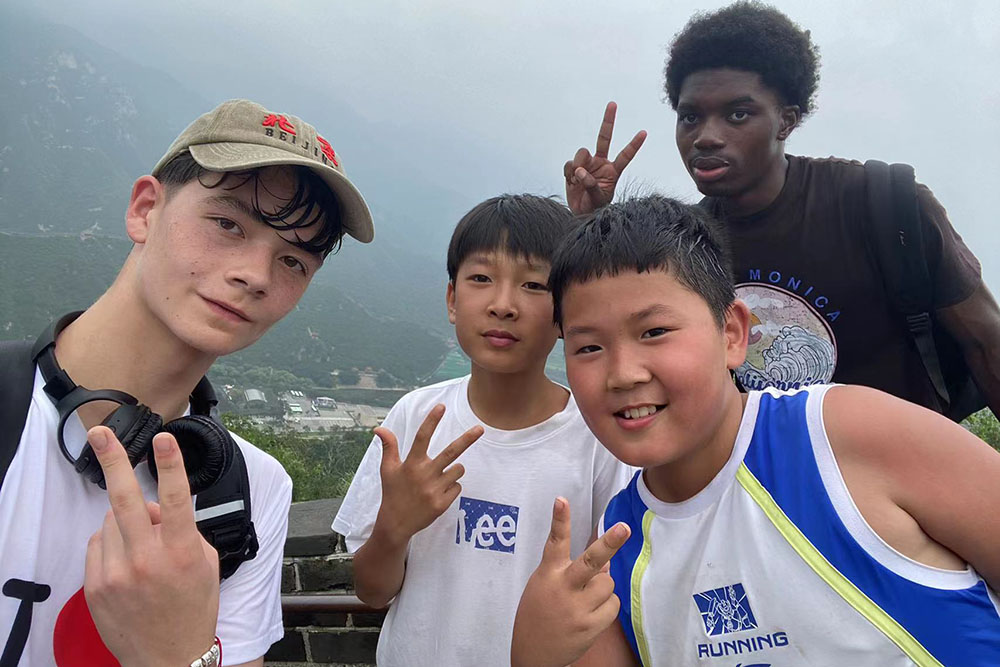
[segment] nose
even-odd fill
[[[703,122],[699,126],[693,145],[698,151],[718,150],[725,146],[725,137],[722,123],[717,119],[709,117]]]
[[[610,356],[605,388],[610,391],[626,391],[636,386],[650,381],[652,377],[649,371],[639,357],[626,348],[607,350]]]
[[[518,310],[516,305],[515,292],[513,287],[498,283],[489,306],[490,315],[498,318],[502,320],[516,320],[518,316]]]
[[[257,296],[262,296],[266,294],[272,282],[274,266],[275,262],[270,248],[264,244],[254,247],[244,247],[234,260],[232,265],[227,272],[227,281]]]

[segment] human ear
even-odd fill
[[[453,281],[449,280],[446,291],[446,302],[449,322],[454,325],[456,321],[455,310],[455,286]]]
[[[151,214],[165,199],[165,193],[163,185],[153,176],[146,175],[135,180],[126,214],[126,230],[129,237],[133,242],[138,244],[145,243],[149,232]]]
[[[723,326],[723,331],[726,342],[726,351],[727,369],[735,369],[742,365],[745,360],[748,341],[751,312],[741,299],[735,299],[728,309]]]
[[[785,141],[799,123],[801,119],[801,113],[798,105],[788,105],[780,108],[780,125],[777,137],[780,141]]]

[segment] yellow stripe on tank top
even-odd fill
[[[770,494],[748,468],[741,463],[736,476],[740,483],[786,540],[799,555],[825,582],[849,604],[899,647],[904,653],[920,667],[942,667],[941,663],[904,628],[832,565],[800,531],[777,504]]]
[[[642,548],[632,569],[630,600],[633,631],[639,651],[642,664],[646,666],[652,665],[648,645],[643,626],[641,584],[651,557],[651,541],[649,535],[650,526],[655,515],[652,511],[647,509],[643,516],[642,523]]]

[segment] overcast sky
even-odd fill
[[[42,4],[51,17],[136,60],[163,69],[212,103],[236,96],[251,97],[279,110],[350,108],[372,126],[400,139],[378,159],[406,164],[467,197],[469,204],[502,191],[563,192],[561,166],[581,144],[592,147],[605,103],[612,98],[620,104],[614,151],[638,129],[649,130],[649,139],[627,173],[633,181],[694,201],[696,193],[680,162],[673,141],[673,115],[662,99],[662,66],[668,43],[694,11],[715,8],[725,3],[681,0],[619,0],[612,2],[429,0],[306,1],[278,0],[135,2],[131,0],[48,0]],[[805,2],[774,3],[811,32],[823,55],[817,111],[789,140],[789,153],[910,162],[947,208],[957,229],[980,259],[994,294],[1000,292],[1000,223],[993,196],[1000,187],[1000,87],[995,73],[1000,62],[1000,1],[852,0]],[[336,119],[306,117],[318,127],[338,126]]]

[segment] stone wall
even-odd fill
[[[290,512],[288,538],[286,542],[282,584],[285,636],[265,655],[265,664],[273,667],[355,665],[374,665],[376,645],[385,612],[368,609],[353,595],[352,557],[345,553],[343,538],[330,531],[330,525],[340,505],[341,498],[295,503]]]

